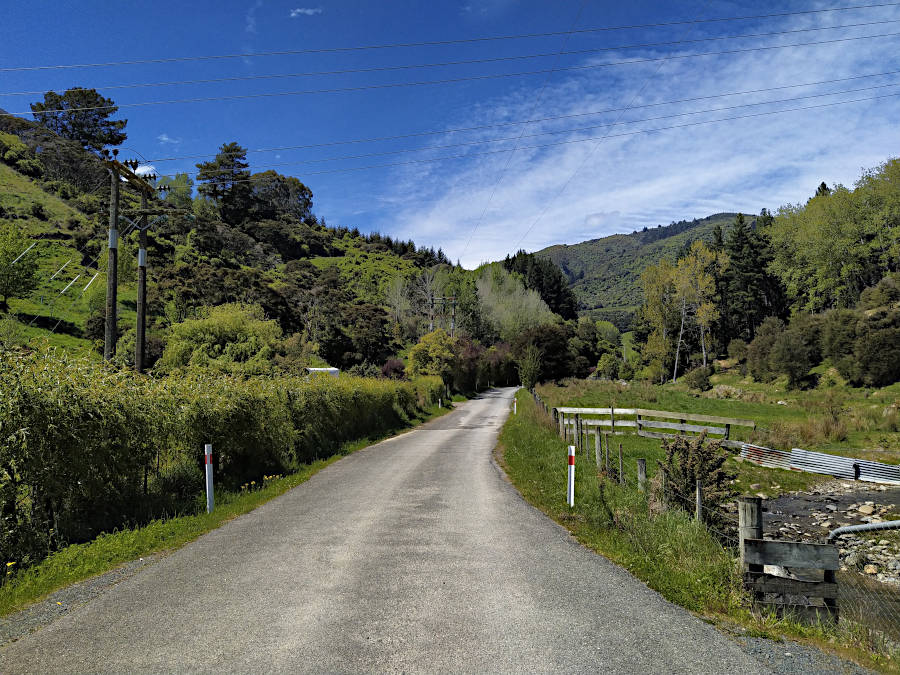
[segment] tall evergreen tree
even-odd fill
[[[246,157],[247,150],[234,142],[222,145],[214,160],[197,164],[198,172],[197,176],[199,193],[216,202],[222,219],[229,224],[236,225],[243,221],[252,206],[252,191],[249,167]]]
[[[562,271],[551,261],[521,250],[513,257],[507,256],[503,263],[504,268],[508,271],[518,273],[522,278],[526,288],[535,290],[553,312],[565,319],[577,319],[578,302]]]
[[[86,149],[99,152],[107,145],[115,146],[121,144],[126,140],[125,127],[128,120],[114,120],[110,119],[118,110],[113,101],[100,95],[95,89],[76,87],[67,90],[61,95],[52,90],[45,93],[43,102],[36,102],[30,106],[36,122],[63,138],[79,142]]]
[[[831,190],[824,181],[816,188],[815,197],[826,196],[831,195]]]
[[[729,260],[725,269],[722,290],[725,296],[720,298],[722,314],[728,316],[724,319],[728,330],[719,333],[724,345],[734,337],[752,341],[757,326],[768,316],[781,316],[784,312],[784,291],[779,280],[767,270],[772,258],[769,241],[760,227],[754,231],[746,221],[743,214],[738,214],[728,236],[725,247]],[[758,223],[768,224],[772,217],[764,208]]]

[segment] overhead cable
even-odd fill
[[[386,136],[330,141],[318,143],[250,149],[246,149],[245,153],[260,153],[319,148],[343,145],[389,141],[438,135],[443,135],[543,122],[604,114],[720,98],[769,92],[780,90],[821,85],[900,74],[900,70],[884,72],[809,82],[699,96],[635,105],[628,108],[612,108],[576,113],[502,122],[441,130],[433,130]],[[208,158],[223,155],[239,154],[241,153],[222,152],[153,158],[144,160],[149,163],[156,163]]]
[[[111,90],[196,85],[310,77],[384,72],[466,65],[474,65],[551,57],[584,55],[610,51],[645,49],[684,44],[765,37],[817,31],[832,30],[898,23],[900,18],[870,22],[833,26],[796,29],[781,31],[735,35],[715,36],[694,39],[604,47],[556,52],[505,56],[476,59],[439,62],[382,66],[318,71],[283,73],[183,80],[116,84],[101,85],[95,84],[94,89]],[[46,90],[0,92],[0,96],[10,96],[39,95],[44,94]]]
[[[522,146],[518,149],[541,149],[556,146],[602,140],[606,138],[617,138],[710,124],[779,114],[831,107],[854,103],[870,101],[900,96],[900,92],[895,93],[813,105],[774,111],[767,111],[742,115],[639,130],[614,134],[561,141],[545,144]],[[420,164],[498,154],[512,151],[509,149],[487,151],[400,162],[307,172],[304,176],[362,171],[366,170]],[[231,184],[253,182],[253,179],[241,179],[232,181],[205,181],[204,184]]]
[[[135,59],[117,61],[0,68],[0,72],[19,72],[137,65],[279,56],[347,52],[402,48],[409,48],[537,38],[611,31],[643,29],[698,24],[764,19],[900,6],[900,2],[891,2],[763,14],[626,25],[598,27],[564,31],[510,35],[491,36],[445,40],[337,47],[310,48],[295,50],[276,50],[251,53],[240,53]]]
[[[689,59],[707,56],[725,55],[840,43],[869,39],[887,38],[900,36],[900,32],[840,38],[830,40],[746,48],[688,54],[672,54],[664,56],[545,69],[512,73],[504,73],[399,83],[390,83],[321,89],[198,97],[114,104],[105,106],[90,106],[41,110],[40,113],[93,111],[187,103],[210,102],[335,93],[345,93],[359,91],[435,85],[536,75],[557,72],[576,72],[608,67]],[[32,115],[32,110],[5,113],[13,116]]]

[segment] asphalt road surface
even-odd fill
[[[508,413],[513,389],[495,390],[418,429],[356,453],[326,468],[301,486],[146,567],[42,629],[6,646],[0,653],[0,673],[102,673],[513,672],[758,673],[767,670],[722,633],[668,602],[611,562],[581,547],[561,528],[524,502],[491,460],[498,432]]]

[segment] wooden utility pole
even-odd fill
[[[118,233],[117,229],[119,193],[119,172],[118,163],[114,160],[110,163],[111,189],[109,214],[106,309],[104,341],[104,360],[110,361],[115,355],[117,335],[117,274],[118,252]]]
[[[137,160],[121,162],[116,159],[118,151],[113,149],[113,159],[107,159],[106,163],[112,177],[112,187],[109,230],[109,265],[107,275],[107,292],[104,357],[107,361],[115,357],[117,332],[117,282],[118,240],[117,226],[119,215],[118,208],[120,180],[123,178],[141,193],[141,208],[138,214],[141,223],[136,227],[139,231],[137,309],[137,317],[135,355],[135,369],[139,372],[143,372],[146,356],[146,326],[147,242],[148,216],[157,214],[184,213],[182,209],[149,209],[148,204],[149,196],[155,193],[156,188],[141,176],[135,173],[138,165]]]
[[[136,341],[135,346],[135,370],[140,373],[144,371],[145,357],[146,353],[145,344],[146,326],[147,258],[148,201],[147,192],[141,192],[141,211],[139,231],[138,270]]]
[[[455,336],[456,314],[456,299],[454,296],[451,300],[452,312],[451,316],[450,333],[451,338]]]

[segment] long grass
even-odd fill
[[[617,437],[613,444],[613,468],[618,466],[618,443],[622,442],[626,484],[622,486],[598,474],[592,449],[576,457],[576,508],[570,509],[566,503],[566,445],[559,439],[550,419],[535,405],[528,391],[518,392],[518,414],[509,418],[501,433],[497,458],[525,499],[571,531],[581,543],[622,566],[671,601],[701,615],[730,632],[749,637],[788,638],[825,649],[884,672],[899,673],[898,655],[888,646],[873,640],[871,635],[847,627],[805,626],[786,619],[750,613],[741,585],[736,551],[725,548],[706,528],[678,509],[660,510],[652,499],[636,489],[635,459],[646,458],[652,485],[656,459],[663,458],[658,441],[628,435]],[[787,485],[796,472],[742,466],[747,473],[738,480],[766,480],[770,486],[780,480]],[[565,398],[566,388],[543,388],[554,396],[554,405],[600,405],[594,397],[585,399],[582,387],[575,386],[572,398]],[[663,395],[662,409],[673,400]],[[620,406],[635,405],[625,399],[618,402]],[[709,407],[704,412],[715,414]]]
[[[587,458],[581,453],[576,459],[576,507],[571,510],[565,503],[566,477],[565,466],[566,446],[557,436],[547,418],[532,402],[529,395],[519,393],[518,414],[509,420],[500,436],[503,464],[513,482],[530,502],[567,527],[585,544],[626,568],[672,601],[695,611],[726,612],[740,605],[739,580],[732,555],[725,551],[706,529],[677,508],[652,517],[647,497],[632,485],[621,486],[598,475],[593,453]],[[642,451],[632,446],[630,455]],[[629,456],[626,461],[633,466],[633,458]]]

